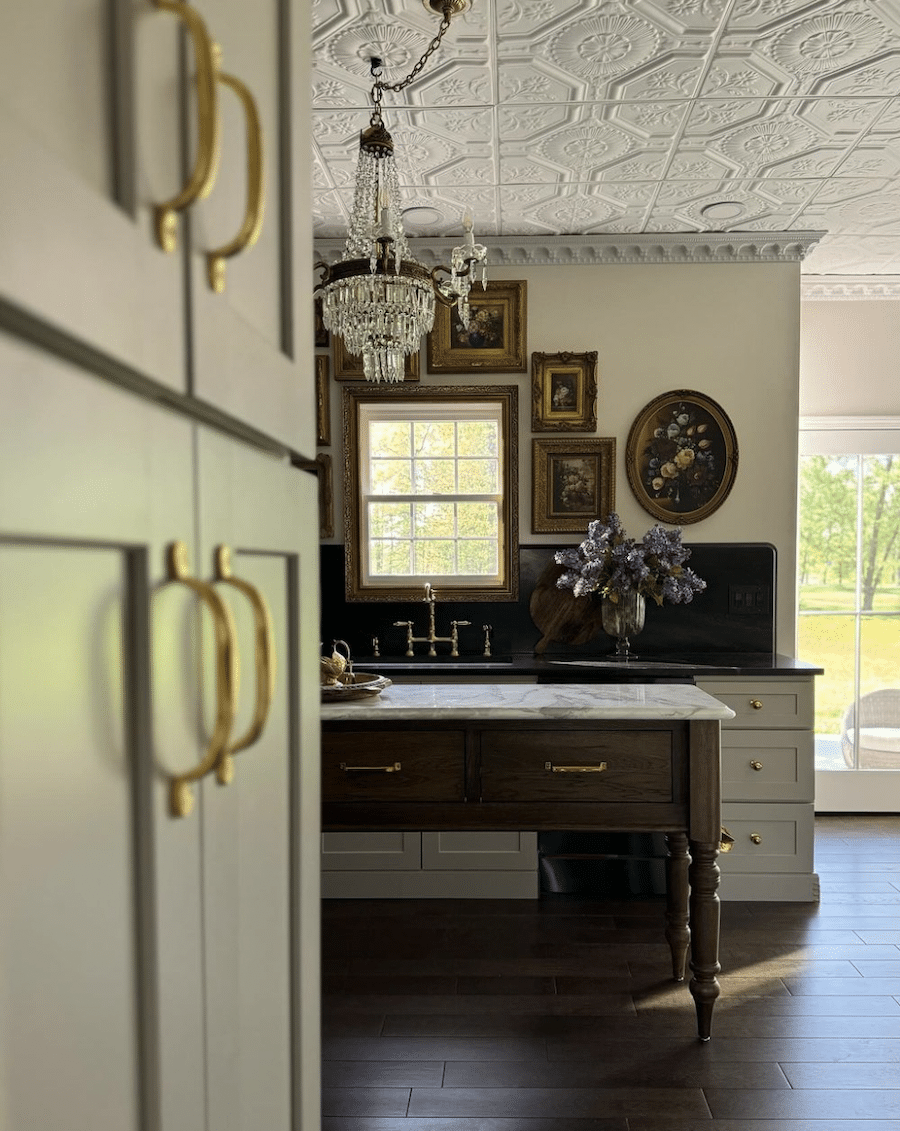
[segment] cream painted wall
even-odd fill
[[[900,416],[900,379],[897,374],[900,355],[900,302],[893,300],[804,301],[801,305],[800,392],[800,411],[803,416]]]
[[[739,441],[739,465],[735,485],[722,507],[705,521],[685,527],[685,540],[696,542],[741,541],[771,542],[778,550],[777,638],[779,651],[793,654],[795,613],[795,555],[800,275],[798,263],[586,266],[544,266],[492,269],[490,278],[527,280],[527,353],[593,350],[598,351],[598,436],[616,438],[616,507],[628,532],[638,537],[657,521],[640,507],[628,484],[624,460],[626,440],[633,420],[648,401],[669,390],[690,389],[712,396],[731,418]],[[493,382],[519,386],[519,490],[520,542],[532,544],[579,540],[577,536],[531,534],[531,390],[529,374],[499,374]],[[331,381],[332,453],[335,465],[336,542],[343,541],[340,517],[342,468],[339,383]],[[423,374],[422,383],[454,385],[472,383],[473,377]]]

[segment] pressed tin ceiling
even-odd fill
[[[900,0],[473,0],[468,11],[454,18],[437,52],[406,91],[384,94],[384,122],[394,136],[409,235],[457,236],[465,206],[475,214],[476,237],[490,247],[491,236],[535,237],[717,232],[826,232],[801,265],[804,277],[900,276]],[[371,55],[384,60],[383,80],[396,83],[407,75],[436,33],[440,19],[420,0],[312,0],[314,235],[323,238],[344,237],[352,203],[359,130],[368,124]]]

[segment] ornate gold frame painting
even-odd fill
[[[334,378],[339,381],[365,381],[362,358],[346,352],[343,340],[339,334],[333,334],[332,339],[333,346]],[[411,382],[418,382],[420,378],[420,355],[416,353],[406,356],[404,371],[404,383]]]
[[[330,399],[328,376],[329,357],[321,354],[315,356],[317,445],[326,446],[331,444]]]
[[[533,466],[532,533],[586,532],[590,520],[606,518],[615,508],[615,438],[591,439],[533,439]]]
[[[532,353],[532,428],[533,432],[548,431],[577,431],[592,432],[596,430],[597,376],[597,351],[583,353],[564,352],[555,354]]]
[[[501,281],[488,283],[486,291],[478,284],[472,288],[469,297],[470,317],[467,325],[463,325],[457,308],[438,304],[433,328],[427,337],[427,363],[429,371],[437,373],[522,372],[526,370],[526,281]]]
[[[630,430],[626,446],[625,463],[630,486],[640,505],[658,520],[680,525],[701,521],[719,508],[729,494],[736,476],[738,461],[738,443],[733,425],[721,406],[705,395],[689,390],[675,390],[658,396],[641,410]]]

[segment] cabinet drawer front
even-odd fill
[[[489,732],[482,735],[482,797],[483,801],[601,801],[668,802],[673,800],[673,741],[671,733],[658,731],[627,731],[607,733],[538,733]],[[605,769],[591,770],[582,767],[600,767],[605,762]]]
[[[812,804],[755,805],[729,804],[722,806],[722,822],[735,841],[730,852],[719,854],[718,862],[723,872],[810,872],[813,864],[813,825],[814,817]]]
[[[698,680],[696,685],[733,709],[736,717],[722,722],[724,730],[752,727],[769,728],[812,728],[814,715],[814,690],[812,681],[798,681],[779,678],[732,680]]]
[[[722,738],[722,795],[724,801],[812,801],[814,794],[813,733],[806,731],[748,731],[730,731]]]
[[[322,736],[322,795],[324,801],[435,802],[460,801],[464,799],[464,734],[460,731],[417,733],[413,731],[345,731],[335,734],[325,730]]]

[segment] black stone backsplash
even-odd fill
[[[633,644],[645,658],[657,654],[689,656],[700,653],[774,654],[776,550],[768,543],[685,543],[693,551],[688,565],[707,582],[707,589],[685,605],[647,603],[645,627]],[[372,638],[378,636],[382,657],[405,655],[405,629],[392,627],[395,620],[412,620],[416,637],[428,633],[426,602],[344,602],[344,549],[342,545],[321,546],[321,640],[327,646],[335,639],[346,640],[354,657],[372,656]],[[436,633],[448,637],[451,620],[471,620],[471,626],[459,628],[460,656],[481,657],[484,643],[483,624],[492,624],[492,651],[495,656],[531,654],[542,635],[531,619],[529,608],[531,594],[539,576],[560,546],[548,545],[520,546],[520,588],[517,602],[443,602],[440,597],[440,578],[432,579],[437,592]],[[614,651],[613,639],[602,633],[584,645],[549,644],[544,655],[601,657]],[[447,654],[449,644],[437,644],[438,653]],[[428,648],[417,643],[416,654],[420,657]]]

